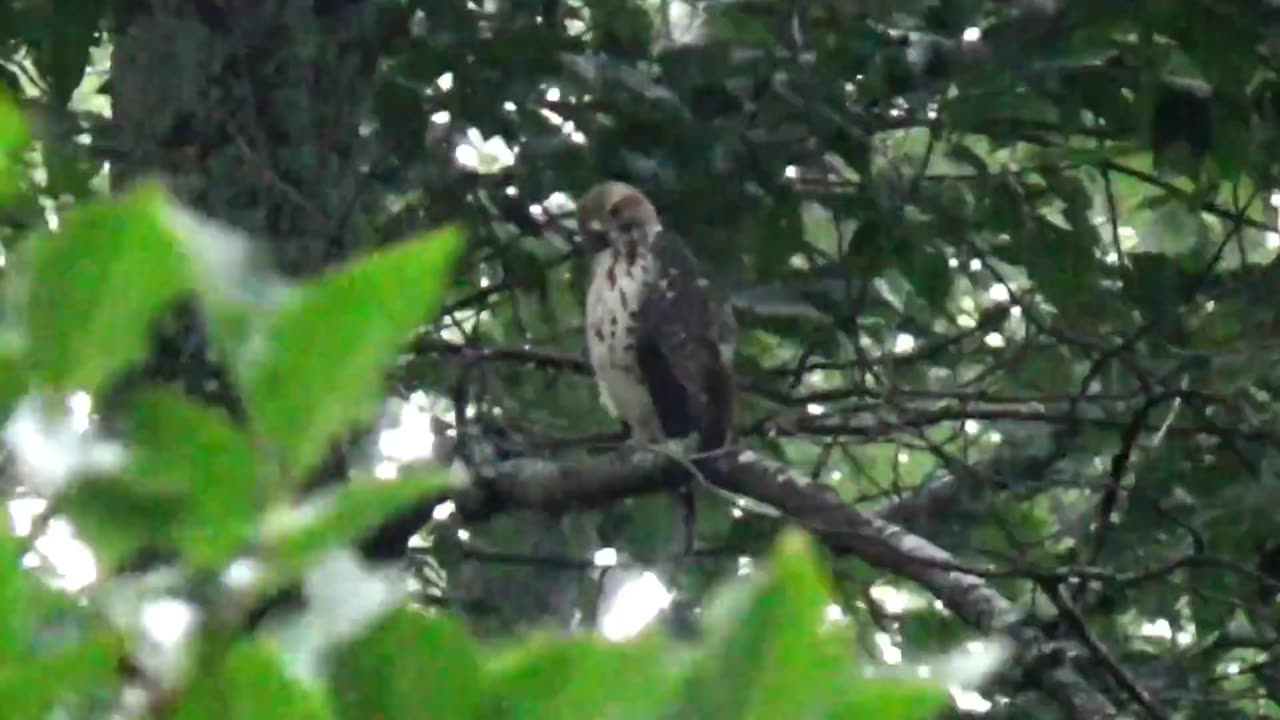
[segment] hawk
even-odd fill
[[[683,242],[662,226],[654,206],[640,190],[622,182],[610,181],[594,186],[578,202],[579,230],[592,259],[591,276],[586,299],[586,337],[588,352],[605,408],[629,427],[633,443],[652,444],[696,434],[700,453],[720,449],[727,444],[731,428],[733,384],[730,365],[737,339],[737,327],[730,305],[712,286]],[[692,492],[686,484],[681,494],[687,512],[691,512]],[[685,550],[692,545],[692,527],[687,526]]]

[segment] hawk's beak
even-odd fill
[[[608,248],[610,243],[608,233],[603,225],[597,221],[593,221],[582,228],[581,235],[582,244],[589,254],[594,254]]]

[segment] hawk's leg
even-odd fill
[[[624,443],[634,449],[644,449],[663,454],[679,461],[664,468],[663,473],[665,484],[674,486],[671,495],[677,507],[676,526],[676,545],[682,558],[692,555],[695,543],[696,507],[693,486],[696,480],[690,473],[697,472],[687,458],[690,447],[688,440],[668,440],[654,439],[643,433],[637,434],[629,423],[622,421],[627,433]]]
[[[619,445],[628,441],[633,435],[630,425],[624,421],[620,423],[619,428],[611,434],[607,435],[602,438],[607,445]]]
[[[696,529],[696,506],[693,485],[686,480],[673,494],[678,505],[680,532],[679,543],[681,557],[688,557],[692,555],[694,549]]]

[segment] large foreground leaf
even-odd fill
[[[108,378],[142,358],[147,348],[151,322],[174,298],[188,288],[187,261],[175,238],[159,219],[166,196],[155,186],[141,186],[117,200],[86,204],[68,214],[61,231],[32,238],[25,248],[26,272],[22,278],[26,292],[21,295],[30,347],[29,361],[35,378],[61,390],[97,390]]]
[[[248,343],[242,363],[242,387],[256,429],[263,439],[269,441],[280,468],[290,477],[298,477],[318,461],[335,434],[372,413],[381,397],[381,376],[416,327],[433,319],[448,285],[452,266],[462,246],[459,231],[449,228],[399,243],[327,274],[302,287],[269,322],[258,343]]]

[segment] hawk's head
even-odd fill
[[[616,181],[606,181],[591,188],[577,203],[579,229],[587,250],[593,254],[612,245],[616,246],[625,242],[647,242],[660,226],[656,209],[640,190],[628,184]]]

